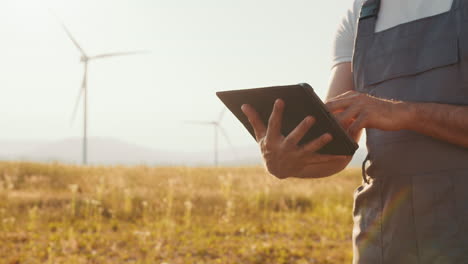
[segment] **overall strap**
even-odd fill
[[[369,0],[365,1],[361,8],[358,25],[358,35],[365,36],[372,35],[375,31],[375,27],[377,19],[378,14],[380,9],[380,4],[381,0]]]
[[[380,4],[381,0],[368,0],[363,3],[361,8],[357,28],[357,32],[354,41],[354,47],[355,49],[360,46],[360,42],[361,42],[365,39],[369,39],[369,37],[373,38],[374,33],[378,14],[380,9]],[[355,72],[354,55],[355,55],[353,51],[352,67],[352,71]],[[355,87],[358,87],[357,83],[355,83]]]
[[[451,10],[449,11],[452,18],[456,27],[456,31],[458,35],[459,34],[465,30],[462,22],[464,19],[464,9],[467,8],[467,1],[465,0],[453,0],[451,8]]]
[[[462,0],[453,0],[451,8],[451,11],[454,11],[458,9],[462,6]]]

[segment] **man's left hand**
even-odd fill
[[[329,100],[326,104],[330,111],[335,114],[338,120],[348,132],[352,137],[356,137],[363,128],[372,128],[389,131],[404,130],[410,120],[410,112],[408,104],[404,102],[382,99],[354,91],[350,91]]]

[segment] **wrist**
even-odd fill
[[[414,127],[417,126],[416,121],[418,120],[417,115],[418,117],[418,110],[417,103],[407,102],[402,102],[398,104],[399,108],[399,115],[398,115],[400,122],[400,128],[403,130],[413,130]]]

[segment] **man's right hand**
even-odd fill
[[[305,118],[289,135],[285,136],[281,134],[281,127],[283,114],[285,103],[279,98],[275,103],[272,113],[270,116],[267,128],[263,123],[255,109],[249,105],[242,105],[242,111],[247,117],[255,132],[256,139],[259,144],[263,156],[264,162],[269,173],[280,179],[297,176],[305,168],[311,165],[347,159],[347,156],[324,155],[316,152],[332,140],[332,136],[327,133],[312,141],[302,146],[297,145],[307,132],[315,123],[315,119],[311,116]]]

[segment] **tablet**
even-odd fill
[[[238,90],[222,91],[215,93],[219,98],[244,126],[255,139],[255,133],[247,118],[241,110],[242,104],[250,104],[258,113],[265,125],[267,124],[276,99],[282,99],[285,103],[282,124],[282,134],[286,136],[308,116],[313,116],[316,122],[299,143],[300,146],[313,140],[326,133],[330,133],[333,137],[332,141],[317,152],[321,154],[338,155],[353,155],[358,147],[357,143],[350,137],[331,113],[329,113],[325,105],[315,93],[313,89],[310,85],[304,83],[295,85],[270,87]]]

